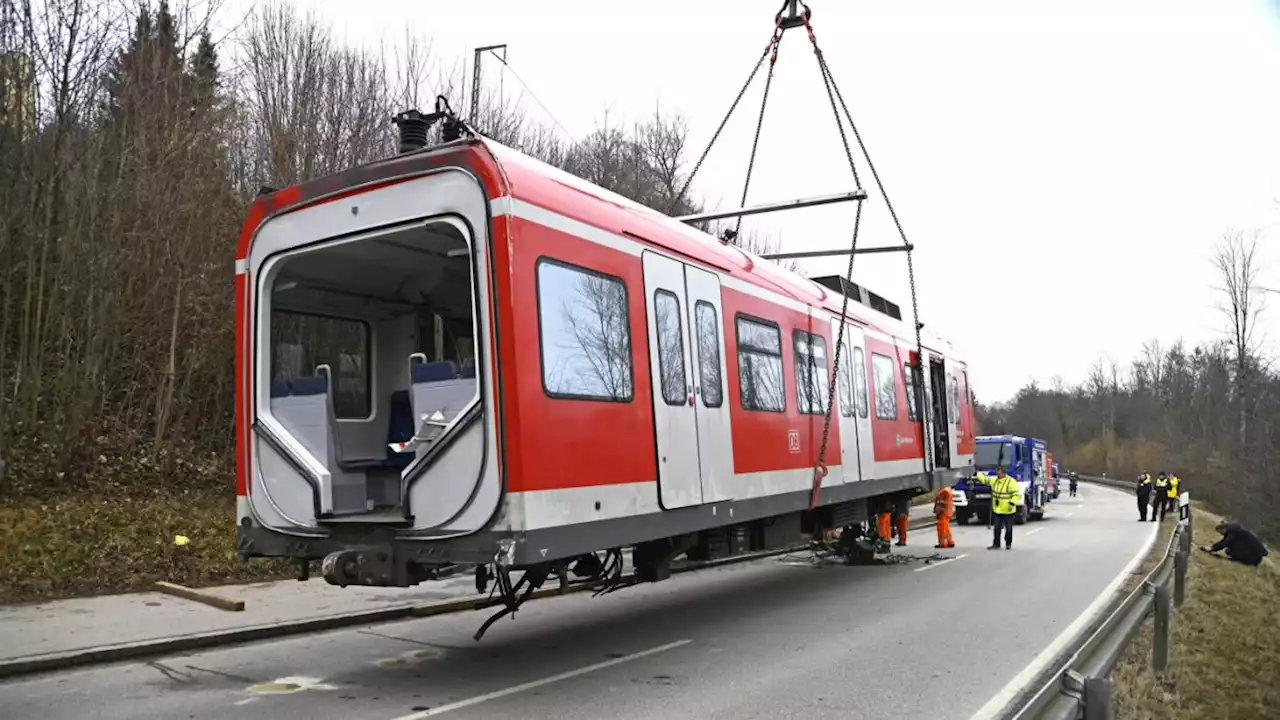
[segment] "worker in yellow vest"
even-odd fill
[[[1154,493],[1152,501],[1153,520],[1163,520],[1167,507],[1167,501],[1169,489],[1169,479],[1167,473],[1163,471],[1158,474],[1154,484]]]
[[[1000,535],[1003,527],[1005,550],[1011,549],[1014,522],[1018,507],[1022,502],[1022,489],[1014,478],[1006,474],[1003,466],[998,466],[995,478],[991,481],[992,495],[991,501],[993,528],[993,543],[988,549],[1000,549]]]
[[[1169,487],[1167,495],[1167,500],[1168,510],[1172,512],[1176,512],[1179,492],[1180,480],[1175,474],[1170,473],[1169,478]]]

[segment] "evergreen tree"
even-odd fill
[[[191,59],[189,72],[193,79],[193,104],[195,109],[198,113],[214,104],[218,90],[218,60],[216,50],[209,33],[206,29],[201,32],[196,50]]]
[[[133,132],[154,122],[166,123],[174,120],[174,111],[181,106],[185,86],[189,85],[178,39],[175,21],[167,0],[162,0],[155,12],[145,3],[139,8],[130,40],[117,56],[108,71],[105,84],[107,92],[106,108],[107,122],[117,126],[116,131]]]

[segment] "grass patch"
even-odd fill
[[[296,571],[284,561],[257,559],[242,564],[235,556],[235,490],[220,484],[215,488],[198,489],[105,487],[55,498],[9,498],[0,501],[0,580],[0,602],[10,603],[149,589],[154,580],[164,580],[192,586],[201,586],[291,577]],[[188,536],[190,543],[182,548],[174,544],[174,535]]]
[[[1190,555],[1185,604],[1174,609],[1169,669],[1159,677],[1151,671],[1152,621],[1147,619],[1115,669],[1115,717],[1126,720],[1275,718],[1280,702],[1280,625],[1274,621],[1275,598],[1280,595],[1280,570],[1270,556],[1256,569],[1195,550]],[[1221,518],[1202,509],[1193,507],[1196,545],[1208,544],[1219,536],[1211,529]],[[1157,543],[1156,562],[1164,545]]]
[[[1136,569],[1123,585],[1123,592],[1130,592],[1139,586],[1154,569],[1165,559],[1169,545],[1170,539],[1178,523],[1176,512],[1173,517],[1166,517],[1165,521],[1158,523],[1159,527],[1157,538],[1143,562]],[[1203,527],[1196,525],[1197,532],[1204,533]],[[1209,532],[1212,532],[1213,523],[1209,523]],[[1200,517],[1194,518],[1197,523],[1202,521]]]

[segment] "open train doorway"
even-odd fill
[[[933,428],[932,435],[934,452],[935,468],[949,468],[951,464],[951,445],[953,441],[953,430],[950,422],[947,404],[948,392],[944,359],[934,355],[930,355],[930,384],[932,407],[931,420]]]
[[[275,452],[290,462],[265,465],[259,469],[275,505],[286,466],[308,474],[318,496],[315,513],[319,520],[413,524],[404,491],[447,443],[480,423],[482,390],[476,371],[477,289],[473,245],[467,225],[456,218],[417,221],[321,241],[278,253],[264,262],[257,301],[259,377],[270,387],[257,412]],[[441,493],[472,497],[483,468],[483,451],[477,449],[468,463],[448,462],[447,478],[431,478],[438,483],[464,485]]]

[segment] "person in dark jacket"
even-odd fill
[[[1214,528],[1224,536],[1212,546],[1202,546],[1201,549],[1207,552],[1216,552],[1224,549],[1229,559],[1248,565],[1255,566],[1259,565],[1264,557],[1268,555],[1268,551],[1265,546],[1257,536],[1237,523],[1233,522],[1223,521]]]
[[[1151,500],[1151,496],[1153,488],[1153,484],[1150,474],[1145,472],[1138,476],[1138,484],[1136,489],[1138,510],[1140,515],[1139,521],[1144,523],[1147,519],[1147,513]]]

